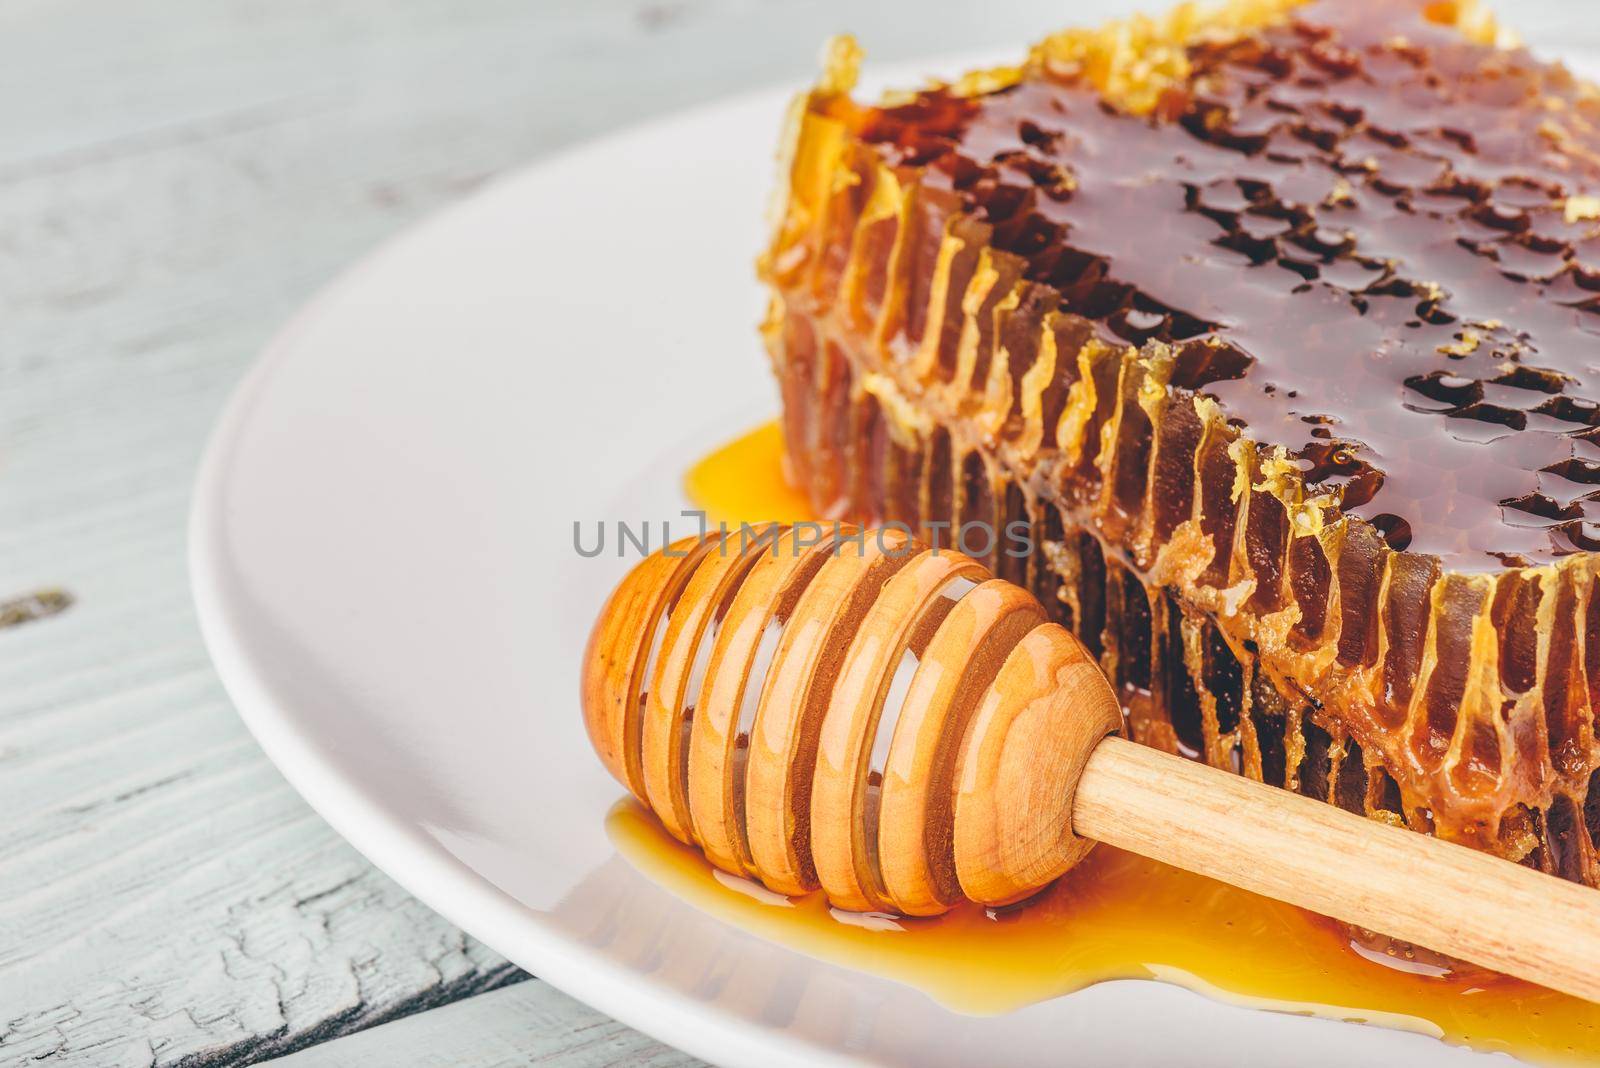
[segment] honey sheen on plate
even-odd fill
[[[1477,846],[1569,879],[1597,883],[1594,694],[1600,687],[1600,359],[1600,92],[1516,46],[1474,5],[1434,0],[1244,1],[1051,37],[1019,63],[867,105],[850,98],[857,52],[841,41],[821,85],[800,100],[791,121],[780,214],[761,270],[773,296],[764,332],[782,393],[791,471],[821,515],[905,523],[934,538],[934,524],[1026,524],[1037,551],[984,559],[1000,575],[1026,584],[1092,648],[1126,697],[1134,737],[1349,809]]]
[[[1587,1064],[1600,1056],[1600,1007],[1326,920],[1303,910],[1106,846],[1099,846],[1053,887],[1021,907],[989,912],[967,902],[936,919],[853,914],[830,909],[820,892],[789,898],[712,868],[698,852],[676,841],[635,801],[618,802],[607,818],[607,831],[622,855],[651,879],[697,907],[753,934],[830,962],[889,977],[917,988],[955,1011],[978,1014],[1004,1013],[1107,980],[1137,978],[1169,982],[1229,1003],[1416,1031],[1479,1050],[1506,1050],[1538,1064]],[[770,423],[709,454],[686,473],[688,496],[716,522],[797,522],[815,518],[804,499],[787,486],[779,429]]]

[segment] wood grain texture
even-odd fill
[[[1008,905],[1038,893],[1077,862],[1093,844],[1072,833],[1076,781],[1100,741],[1123,730],[1123,712],[1109,682],[1075,635],[1051,622],[1034,596],[959,552],[928,547],[889,527],[804,539],[801,523],[752,542],[735,533],[686,538],[641,560],[620,582],[601,611],[585,653],[581,707],[595,754],[672,835],[733,875],[751,875],[776,893],[821,892],[836,910],[937,915],[964,897],[986,906]],[[730,773],[730,751],[746,751],[745,776]]]
[[[1600,892],[1449,842],[1424,836],[1199,763],[1112,737],[1093,750],[1079,783],[1071,820],[1078,833],[1227,883],[1600,1003]]]
[[[308,1049],[275,1062],[278,1068],[387,1068],[401,1064],[415,1068],[459,1068],[462,1064],[480,1068],[528,1068],[563,1064],[628,1065],[634,1068],[681,1068],[702,1063],[623,1026],[535,979]]]
[[[822,36],[851,27],[878,59],[975,48],[1012,48],[1062,20],[1061,5],[1035,0],[1006,4],[742,0],[15,0],[0,7],[0,599],[30,619],[0,632],[0,1064],[244,1065],[511,981],[520,973],[428,912],[370,867],[301,803],[247,737],[216,682],[195,630],[184,566],[184,524],[195,463],[220,404],[277,325],[343,266],[404,226],[505,170],[584,137],[738,89],[808,76]],[[1527,5],[1516,19],[1594,38],[1594,20],[1556,19],[1560,4]],[[553,1062],[589,1065],[619,1058],[578,1040],[542,1049]],[[527,1025],[580,1035],[593,1014],[561,1007]],[[38,612],[39,595],[60,589],[73,599],[63,612]],[[1122,4],[1080,3],[1071,17],[1095,18]],[[413,1063],[402,1044],[385,1063]]]
[[[1071,632],[1056,623],[1043,623],[1022,639],[1007,657],[981,699],[963,739],[954,789],[953,858],[962,891],[972,899],[988,905],[1010,904],[1036,894],[1086,856],[1094,843],[1073,833],[1074,794],[1085,765],[1104,738],[1123,730],[1123,714],[1116,695],[1094,658]]]
[[[854,22],[891,55],[1022,38],[1044,22],[1041,3],[985,27],[975,10],[953,34],[922,22],[900,38],[888,32],[913,4],[852,16],[846,3],[477,0],[161,0],[20,0],[0,8],[0,537],[0,601],[17,625],[0,628],[0,1064],[246,1064],[509,982],[521,973],[429,912],[363,861],[300,802],[247,737],[215,679],[195,629],[184,565],[184,524],[196,460],[221,403],[275,327],[342,267],[412,221],[511,167],[585,136],[737,89],[808,75],[821,36]]]

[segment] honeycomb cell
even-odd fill
[[[793,472],[821,509],[918,525],[1020,522],[1034,546],[1027,560],[989,560],[1029,585],[1123,686],[1136,738],[1361,812],[1483,846],[1575,879],[1597,880],[1594,707],[1600,674],[1600,286],[1600,90],[1502,40],[1466,5],[1407,0],[1233,0],[1214,11],[1050,37],[1019,63],[871,105],[852,100],[833,78],[802,102],[780,219],[761,269],[775,299],[765,336],[779,381]]]

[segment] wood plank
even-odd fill
[[[275,327],[344,265],[399,229],[510,167],[608,127],[757,83],[808,75],[821,37],[848,21],[870,22],[900,55],[964,40],[927,27],[895,37],[909,1],[857,19],[843,0],[780,9],[733,0],[557,2],[417,0],[175,0],[135,6],[116,0],[25,0],[0,7],[0,411],[0,603],[36,606],[39,591],[64,590],[74,603],[56,614],[28,610],[0,636],[0,1063],[245,1064],[517,980],[518,970],[433,915],[365,863],[302,804],[250,741],[214,678],[196,632],[185,575],[184,526],[195,462],[220,405]],[[1018,39],[1023,26],[997,19],[993,40]]]
[[[919,0],[860,5],[841,0],[772,5],[742,0],[170,0],[15,0],[0,7],[0,499],[0,603],[38,606],[37,593],[61,589],[73,600],[62,612],[1,609],[0,721],[0,1063],[215,1065],[250,1063],[517,981],[520,972],[422,907],[345,845],[301,803],[246,735],[215,679],[196,633],[184,566],[184,526],[194,465],[220,405],[275,327],[345,264],[421,216],[509,168],[585,136],[740,88],[807,76],[824,35],[852,25],[880,59],[962,48],[1015,46],[1062,18],[1059,3],[945,4],[933,18]],[[565,1005],[524,1025],[532,1029],[588,1028],[583,1011]],[[1072,12],[1089,19],[1117,4],[1098,0]]]
[[[572,999],[539,980],[532,980],[307,1049],[272,1063],[278,1068],[451,1068],[462,1065],[496,1068],[559,1064],[573,1068],[625,1064],[642,1068],[686,1068],[703,1062],[667,1048]]]

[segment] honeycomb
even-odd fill
[[[1600,673],[1600,317],[1600,90],[1519,47],[1476,6],[1445,0],[1245,0],[1051,37],[1020,63],[864,105],[850,97],[858,51],[841,41],[821,85],[796,104],[779,212],[761,270],[772,297],[763,331],[780,387],[792,473],[826,515],[903,524],[947,546],[965,525],[1025,532],[1033,552],[1013,555],[1005,538],[980,538],[975,552],[999,574],[1027,584],[1093,649],[1124,694],[1132,737],[1355,811],[1475,846],[1571,879],[1596,884],[1600,810],[1594,708]]]

